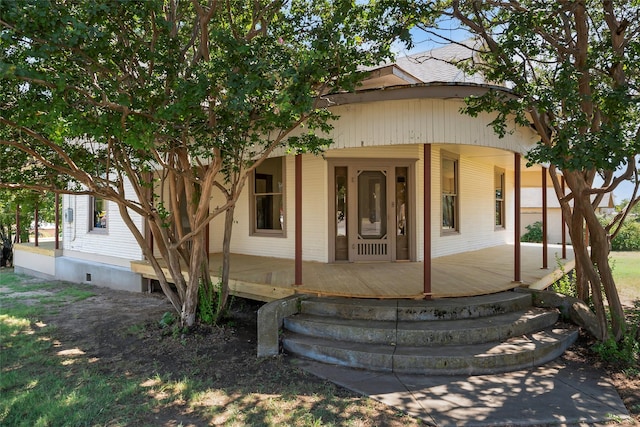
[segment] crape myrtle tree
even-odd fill
[[[240,0],[50,1],[21,1],[0,3],[0,187],[24,188],[99,197],[117,204],[120,213],[159,278],[159,284],[187,328],[196,322],[199,287],[210,282],[205,228],[215,216],[226,213],[223,280],[219,309],[225,306],[228,293],[229,249],[234,205],[252,171],[277,148],[296,153],[317,151],[330,142],[314,135],[330,129],[331,113],[318,107],[321,96],[333,91],[353,89],[359,77],[358,67],[376,64],[390,57],[389,44],[399,36],[406,38],[398,10],[389,2],[310,0],[244,1]],[[168,276],[133,219],[136,214],[144,217]],[[224,203],[212,207],[211,199],[218,191]],[[181,221],[181,208],[189,223]]]
[[[638,172],[640,165],[640,98],[638,79],[640,72],[640,4],[637,0],[613,1],[578,0],[574,1],[457,1],[423,4],[432,13],[432,8],[440,8],[441,22],[451,19],[477,37],[480,43],[472,61],[461,65],[482,74],[488,82],[504,82],[516,97],[492,90],[484,96],[467,100],[466,112],[475,115],[481,111],[495,112],[497,117],[491,124],[500,136],[509,131],[507,118],[515,117],[520,124],[533,126],[540,138],[536,148],[527,154],[529,164],[549,164],[549,173],[567,223],[576,259],[577,293],[582,300],[592,299],[601,332],[599,339],[620,339],[625,329],[624,315],[608,260],[610,243],[630,211],[638,202]],[[635,182],[635,189],[629,202],[610,223],[603,225],[597,220],[596,209],[603,196],[613,191],[626,179]],[[607,319],[604,297],[611,312]],[[567,189],[563,190],[561,176],[566,182]]]

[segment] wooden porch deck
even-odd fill
[[[303,286],[294,286],[294,261],[276,258],[232,254],[230,281],[230,291],[232,295],[263,301],[269,301],[300,293],[322,296],[337,296],[384,299],[391,298],[423,299],[423,262],[367,263],[339,263],[329,264],[314,262],[303,262]],[[495,293],[519,286],[526,286],[543,289],[561,276],[555,259],[561,257],[561,247],[550,245],[548,251],[548,269],[542,269],[542,246],[534,244],[521,244],[521,284],[514,283],[513,245],[506,245],[432,259],[432,298],[472,296]],[[156,279],[155,273],[147,261],[133,261],[131,269],[147,278]],[[221,254],[210,254],[212,278],[216,283],[221,264]],[[573,268],[573,254],[569,246],[566,260],[562,260],[566,272]]]

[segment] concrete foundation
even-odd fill
[[[123,290],[135,292],[143,292],[146,288],[146,280],[140,275],[132,272],[130,269],[123,267],[66,257],[56,258],[56,279],[79,283],[90,284],[119,290]]]

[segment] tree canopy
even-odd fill
[[[358,67],[376,64],[390,57],[391,41],[407,35],[399,9],[391,2],[360,2],[340,0],[241,1],[200,0],[92,1],[23,1],[0,5],[0,188],[22,188],[98,196],[117,203],[121,214],[160,278],[161,286],[187,326],[195,322],[198,287],[209,280],[204,237],[206,226],[215,216],[232,210],[249,173],[277,148],[314,152],[330,142],[315,136],[316,130],[329,130],[331,114],[317,104],[323,93],[352,89],[359,78]],[[155,248],[168,267],[168,278],[142,233],[132,220],[131,213],[142,215],[154,237]],[[189,227],[182,227],[177,220],[181,205],[186,205]],[[220,191],[227,203],[214,207],[209,204],[214,191]],[[306,130],[292,138],[291,130],[302,127]]]
[[[514,117],[520,124],[533,127],[541,138],[538,145],[526,155],[530,164],[548,165],[552,180],[569,228],[575,254],[579,296],[593,299],[601,329],[600,338],[606,338],[608,329],[602,295],[606,295],[611,313],[611,329],[614,336],[619,339],[624,329],[624,317],[607,259],[612,235],[616,234],[628,213],[640,199],[638,192],[640,160],[640,81],[640,3],[636,1],[605,1],[589,0],[553,2],[536,0],[502,1],[453,1],[423,4],[428,17],[434,12],[457,21],[480,41],[472,60],[460,65],[483,75],[487,81],[505,85],[517,96],[506,96],[503,92],[491,91],[485,96],[468,99],[465,111],[473,116],[484,110],[499,113],[491,124],[499,136],[508,132],[508,119]],[[624,180],[635,182],[635,191],[626,207],[610,224],[603,226],[599,223],[595,210],[604,194],[611,192]],[[440,38],[444,34],[427,26],[423,28]],[[563,177],[569,189],[566,195],[561,182]],[[590,247],[584,241],[588,235]]]

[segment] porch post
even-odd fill
[[[562,259],[566,259],[567,257],[566,239],[566,235],[565,214],[563,209],[561,208],[561,230],[562,252]],[[565,195],[565,180],[563,175],[561,178],[562,193],[564,197]]]
[[[39,246],[39,235],[38,237],[39,231],[39,225],[38,227],[39,219],[39,204],[37,201],[36,203],[34,215],[34,233],[35,235],[34,246],[37,247]]]
[[[150,221],[148,217],[145,220],[145,239],[147,246],[150,250],[150,251],[153,256],[154,248],[154,241],[153,234],[151,230]],[[149,172],[147,175],[148,183],[147,195],[149,204],[153,207],[154,201],[154,189],[153,172]],[[153,279],[147,278],[146,280],[147,292],[152,294],[153,290]]]
[[[60,203],[60,198],[58,193],[56,193],[55,196],[55,231],[54,229],[55,237],[55,246],[54,246],[56,250],[60,249],[59,232],[59,227],[60,217],[59,213]]]
[[[424,286],[423,290],[425,299],[431,299],[432,290],[431,275],[432,266],[431,261],[431,217],[432,213],[431,208],[431,175],[432,171],[431,162],[431,144],[424,144],[424,174],[423,178],[424,208],[423,216],[424,240],[423,247],[424,245],[423,280]]]
[[[153,254],[154,244],[154,240],[152,230],[151,232],[150,222],[148,218],[146,218],[145,223],[145,239],[147,243],[148,247]],[[149,172],[147,175],[149,186],[147,192],[147,196],[150,204],[152,207],[154,203],[154,199],[153,195],[154,193],[153,182],[153,172]],[[149,283],[151,283],[151,279],[149,279]]]
[[[542,269],[548,269],[548,218],[547,191],[547,168],[543,166],[542,171],[542,188],[543,186],[542,195],[542,227],[543,237],[542,235],[543,242],[542,255],[543,259],[542,265]]]
[[[302,285],[302,155],[298,153],[295,157],[295,285]]]
[[[16,233],[14,237],[14,243],[21,243],[20,228],[20,206],[18,203],[16,206]]]
[[[514,282],[521,282],[521,251],[520,238],[521,216],[521,175],[520,154],[516,152],[514,155]]]

